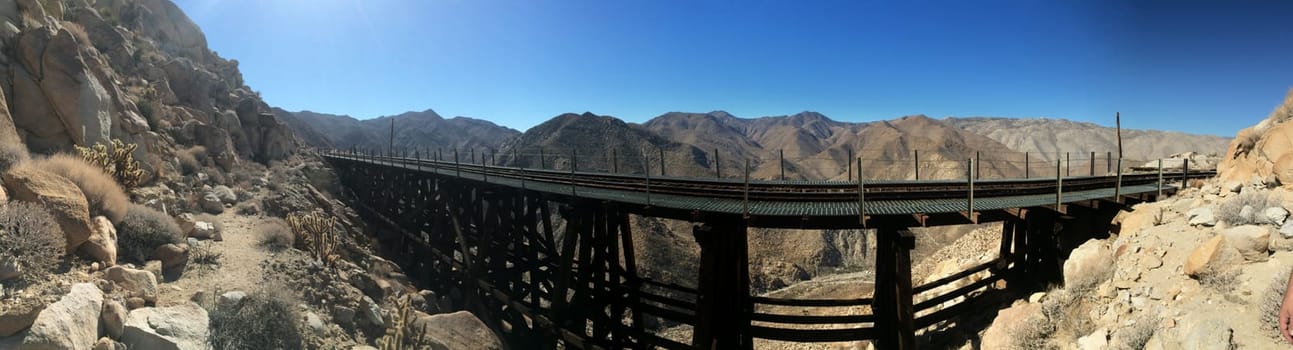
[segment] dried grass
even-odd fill
[[[126,214],[130,203],[128,197],[121,186],[109,175],[100,168],[87,162],[80,157],[67,154],[57,154],[29,162],[31,167],[62,176],[77,185],[86,198],[92,216],[103,215],[114,223],[120,222]]]
[[[40,205],[21,201],[14,201],[0,207],[0,262],[13,258],[24,275],[19,279],[26,281],[42,280],[57,266],[61,258],[65,253],[66,242],[63,234],[52,215]]]
[[[136,204],[131,204],[125,217],[116,227],[118,231],[118,254],[120,258],[140,263],[146,262],[150,254],[158,247],[166,244],[182,242],[185,238],[178,225],[170,216],[145,206]]]

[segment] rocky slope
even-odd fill
[[[0,349],[126,349],[287,348],[335,349],[370,348],[398,326],[427,337],[422,347],[499,349],[503,346],[475,316],[452,309],[449,300],[416,288],[396,265],[375,255],[367,228],[341,199],[334,175],[318,159],[295,152],[300,142],[260,97],[244,84],[236,61],[223,59],[208,49],[202,32],[169,0],[21,0],[0,2],[0,142],[0,343]],[[312,230],[283,223],[285,217],[329,222]],[[76,156],[74,148],[120,142]],[[331,248],[305,243],[324,241],[338,242]]]
[[[1282,104],[1276,107],[1268,117],[1252,127],[1241,130],[1230,144],[1226,153],[1218,167],[1219,178],[1230,186],[1236,183],[1248,183],[1261,182],[1273,184],[1293,185],[1293,130],[1293,123],[1287,123],[1293,116],[1293,90],[1290,90]]]
[[[389,148],[391,143],[392,119],[395,125],[393,144],[398,150],[450,150],[457,149],[465,151],[472,149],[498,151],[503,143],[519,135],[518,131],[478,119],[459,117],[445,119],[431,109],[419,112],[408,112],[397,115],[360,120],[344,115],[334,115],[307,111],[289,112],[279,109],[275,113],[284,117],[311,146],[322,147],[384,149]]]
[[[1064,152],[1071,152],[1071,158],[1089,158],[1089,152],[1097,152],[1099,158],[1103,158],[1106,152],[1118,152],[1116,129],[1091,123],[1048,118],[990,118],[986,117],[958,118],[948,117],[941,120],[947,124],[989,137],[1019,152],[1029,152],[1039,159],[1051,161],[1064,158]],[[1220,154],[1230,139],[1224,137],[1152,130],[1123,129],[1123,156],[1129,160],[1145,161],[1169,157],[1174,154],[1189,152],[1208,154]]]

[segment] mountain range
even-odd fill
[[[574,158],[578,170],[611,171],[660,174],[662,166],[666,175],[741,177],[748,158],[752,179],[788,179],[843,180],[855,177],[857,158],[862,158],[865,178],[884,179],[920,179],[960,179],[967,176],[967,159],[978,158],[979,178],[1018,177],[1054,173],[1054,161],[1063,157],[1063,152],[1072,152],[1070,164],[1080,175],[1087,167],[1090,152],[1097,152],[1097,164],[1103,164],[1107,152],[1117,153],[1116,130],[1095,124],[1048,118],[933,118],[917,115],[882,121],[856,123],[837,121],[810,110],[792,115],[744,118],[722,111],[704,113],[668,112],[640,124],[591,113],[559,115],[522,132],[482,120],[463,117],[445,119],[432,110],[361,120],[346,116],[309,112],[291,112],[275,109],[275,114],[295,129],[305,143],[319,147],[386,149],[393,145],[396,150],[439,153],[446,160],[455,149],[468,161],[479,162],[487,157],[499,165],[569,169]],[[1221,153],[1229,142],[1229,138],[1150,130],[1123,130],[1124,157],[1136,160],[1163,158],[1181,152]]]

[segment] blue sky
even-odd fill
[[[872,121],[919,113],[934,117],[955,116],[1056,117],[1112,125],[1114,112],[1122,112],[1125,127],[1161,129],[1230,136],[1266,117],[1293,84],[1293,1],[938,1],[642,0],[175,0],[205,32],[211,48],[224,57],[238,60],[247,83],[274,106],[368,118],[430,108],[443,115],[480,118],[522,130],[565,112],[590,111],[639,123],[665,112],[725,110],[742,117],[792,114],[809,109],[843,121]]]

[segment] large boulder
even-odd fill
[[[1187,214],[1188,224],[1192,226],[1206,226],[1208,227],[1215,226],[1218,220],[1213,211],[1209,208],[1197,208],[1190,210]]]
[[[428,315],[418,312],[412,323],[413,329],[423,329],[428,340],[438,345],[432,348],[439,348],[473,350],[499,350],[503,349],[501,341],[485,324],[472,314],[466,311],[459,311],[454,313],[433,315]]]
[[[42,204],[49,210],[62,230],[67,244],[66,251],[73,252],[82,244],[89,240],[93,232],[88,204],[84,195],[74,183],[58,175],[29,167],[18,167],[3,174],[4,186],[11,191],[12,199]]]
[[[113,300],[109,300],[104,303],[101,318],[102,324],[107,334],[114,338],[119,338],[123,335],[125,321],[128,314],[126,307],[120,302]]]
[[[1293,116],[1293,89],[1291,89],[1281,105],[1276,108],[1266,119],[1253,126],[1240,131],[1230,145],[1226,155],[1218,166],[1218,178],[1223,182],[1247,182],[1254,178],[1263,179],[1274,175],[1284,187],[1293,187],[1293,173],[1288,170],[1293,163],[1293,158],[1289,158],[1293,151],[1293,123],[1287,123]]]
[[[209,316],[205,309],[193,303],[189,303],[169,307],[159,308],[142,308],[131,311],[127,317],[121,339],[123,343],[131,349],[183,350],[204,350],[209,348],[208,340],[209,332]]]
[[[22,343],[16,350],[41,349],[91,350],[98,338],[98,324],[104,300],[101,291],[92,284],[86,283],[73,284],[70,292],[59,300],[43,310],[32,325]]]
[[[1269,258],[1270,229],[1264,226],[1248,225],[1226,228],[1222,233],[1228,244],[1233,247],[1241,253],[1245,260],[1252,261],[1265,261]]]
[[[228,204],[234,204],[238,202],[238,197],[236,193],[230,188],[224,185],[219,185],[214,187],[211,191],[211,193],[216,195],[221,202]]]
[[[132,269],[121,266],[114,266],[107,269],[104,276],[107,280],[115,282],[117,286],[123,290],[126,297],[137,297],[142,299],[147,302],[156,302],[158,295],[158,283],[154,274],[148,271]]]
[[[1183,267],[1184,273],[1194,277],[1202,277],[1214,273],[1226,271],[1238,265],[1242,260],[1242,255],[1233,247],[1229,244],[1223,235],[1217,235],[1195,248],[1187,258]]]
[[[117,232],[110,220],[103,216],[98,216],[93,219],[92,234],[88,241],[81,246],[80,250],[86,255],[92,258],[109,266],[115,265],[117,261]]]
[[[219,214],[223,212],[224,208],[223,202],[217,194],[213,193],[207,193],[199,199],[199,204],[205,212],[213,214]]]
[[[1066,286],[1080,288],[1092,286],[1108,279],[1112,274],[1114,257],[1113,252],[1104,240],[1089,240],[1073,250],[1063,265],[1063,275]]]
[[[1012,349],[1018,347],[1019,338],[1028,328],[1047,324],[1048,322],[1042,311],[1040,304],[1020,302],[1012,307],[999,311],[996,317],[986,331],[981,339],[981,349]]]

